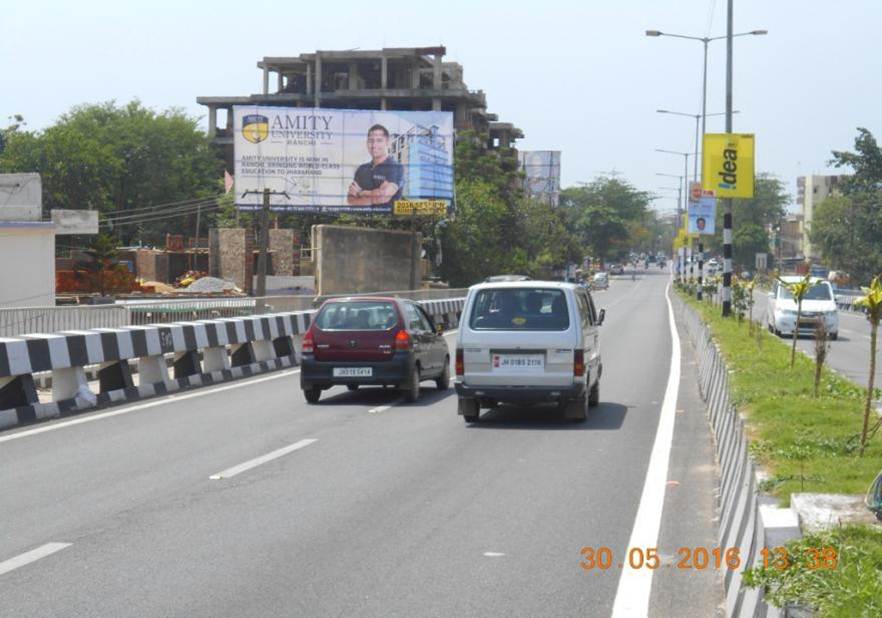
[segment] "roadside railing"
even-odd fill
[[[68,330],[79,330],[104,327],[121,327],[129,324],[129,314],[126,307],[118,305],[101,305],[99,306],[79,306],[0,308],[0,337],[10,337],[26,333],[51,333]]]
[[[0,337],[9,337],[32,333],[48,334],[62,331],[101,328],[112,328],[133,325],[162,324],[184,321],[241,317],[271,313],[312,310],[328,298],[349,296],[353,294],[338,294],[318,297],[311,295],[252,297],[152,299],[117,301],[114,305],[46,307],[0,308]],[[465,297],[467,289],[438,289],[379,291],[360,295],[368,294],[410,298],[417,301],[436,300]]]

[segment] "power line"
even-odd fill
[[[116,213],[123,215],[130,213],[136,213],[140,211],[153,210],[161,208],[185,205],[209,199],[216,199],[222,196],[222,194],[218,194],[214,196],[195,198],[190,198],[183,200],[173,202],[163,203],[146,206],[142,206],[134,208],[124,208],[102,213],[105,216],[112,216]]]
[[[101,228],[109,229],[116,227],[130,225],[138,225],[144,223],[154,222],[166,220],[182,218],[196,214],[200,208],[192,208],[191,210],[170,214],[158,214],[154,216],[149,216],[133,220],[115,221],[107,221],[100,224]],[[216,211],[223,207],[217,204],[203,204],[200,211],[204,213]]]
[[[201,208],[215,206],[219,206],[216,200],[212,199],[188,205],[162,211],[143,213],[135,215],[122,216],[113,218],[107,218],[103,219],[102,224],[114,224],[130,222],[136,222],[141,220],[152,219],[158,217],[173,217],[195,212]]]
[[[150,212],[143,212],[113,216],[101,216],[105,221],[120,221],[124,220],[178,212],[188,210],[202,205],[215,203],[217,198],[204,198],[185,205],[164,208],[160,210],[154,209]]]

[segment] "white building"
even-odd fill
[[[42,221],[41,183],[39,174],[0,174],[0,308],[55,305],[55,224]]]
[[[845,177],[841,175],[813,175],[809,176],[802,176],[797,178],[797,203],[802,207],[803,223],[803,253],[807,259],[821,257],[816,255],[810,241],[809,237],[815,208],[828,197],[836,192],[837,187]]]

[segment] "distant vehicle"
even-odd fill
[[[714,258],[710,258],[712,259],[708,260],[706,264],[705,263],[706,268],[711,269],[718,270],[721,268],[721,264]]]
[[[606,272],[600,272],[595,274],[592,280],[592,289],[608,289],[609,285],[609,278]]]
[[[792,335],[795,327],[799,334],[814,335],[818,319],[823,319],[830,339],[834,340],[838,338],[839,323],[836,303],[831,283],[813,277],[812,282],[817,284],[810,288],[802,303],[802,311],[799,324],[796,324],[798,306],[790,291],[779,282],[775,282],[769,294],[769,308],[767,314],[767,326],[770,331],[780,336]],[[785,276],[780,279],[786,283],[799,282],[803,278],[796,276]]]
[[[499,275],[487,277],[483,282],[496,282],[519,281],[526,281],[530,280],[530,277],[525,275],[509,274],[502,274],[504,275]]]
[[[300,381],[307,403],[318,403],[322,391],[343,384],[353,391],[364,385],[394,386],[401,390],[409,402],[417,401],[420,393],[420,382],[433,379],[440,390],[448,389],[450,376],[450,361],[448,347],[442,335],[442,330],[417,303],[404,299],[381,297],[353,297],[327,300],[320,308],[313,323],[303,337]]]
[[[584,421],[589,408],[599,404],[599,383],[602,373],[598,328],[604,320],[604,309],[597,313],[590,293],[573,284],[541,281],[526,283],[482,283],[470,288],[465,304],[457,342],[455,387],[458,397],[458,412],[467,423],[477,423],[481,407],[492,407],[501,402],[525,405],[556,402],[568,420]]]
[[[656,261],[656,257],[653,255],[649,254],[646,259],[647,262],[650,263],[655,263]]]
[[[611,264],[608,270],[609,274],[614,275],[625,275],[625,270],[624,265],[620,264]]]

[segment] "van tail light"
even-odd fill
[[[585,373],[584,352],[582,349],[575,349],[574,354],[573,375],[576,377],[583,377]]]
[[[396,333],[395,338],[395,350],[400,351],[410,351],[412,348],[412,340],[410,335],[407,330],[401,330]]]
[[[457,376],[464,376],[464,356],[462,348],[457,348],[455,358],[455,372]]]
[[[301,350],[303,354],[313,354],[315,345],[314,342],[314,336],[312,328],[310,328],[303,337],[302,342],[302,350]]]

